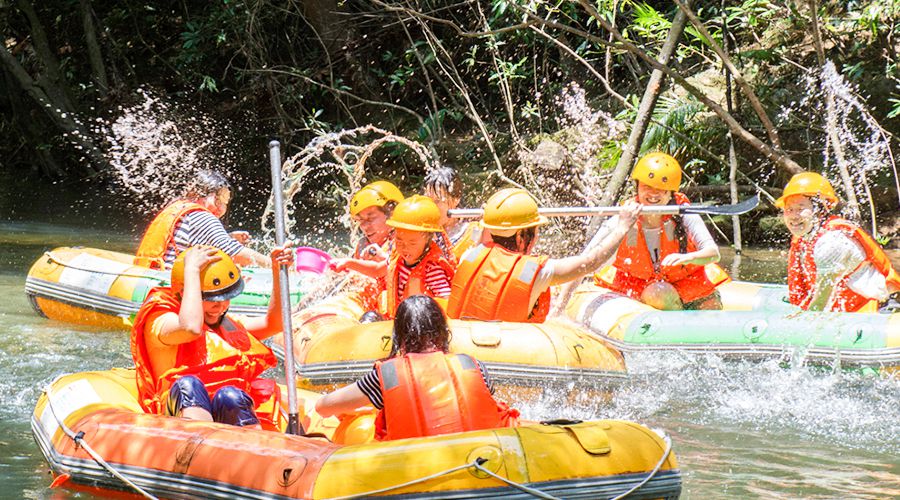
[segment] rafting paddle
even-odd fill
[[[286,266],[279,266],[280,280],[280,294],[285,352],[284,357],[289,410],[287,432],[288,434],[303,435],[303,431],[299,424],[296,388],[291,316],[292,312],[291,308],[288,270]],[[271,171],[275,225],[275,237],[277,246],[283,246],[286,240],[285,233],[285,221],[281,170],[282,166],[279,140],[272,140],[269,144],[269,155]]]
[[[693,214],[720,215],[739,215],[753,210],[759,203],[759,196],[757,195],[736,204],[724,205],[698,205],[694,204],[680,205],[644,206],[641,211],[642,215],[654,214],[658,215]],[[620,206],[615,207],[570,207],[538,208],[539,214],[550,217],[608,216],[617,214],[624,209]],[[479,218],[483,216],[483,209],[454,209],[448,211],[448,216],[456,218]]]

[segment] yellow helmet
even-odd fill
[[[484,205],[484,216],[480,222],[480,226],[489,230],[493,234],[504,237],[513,235],[517,230],[544,225],[548,222],[547,218],[538,213],[538,205],[535,199],[525,190],[516,188],[505,188],[492,195]]]
[[[392,183],[385,181],[376,181],[365,186],[355,193],[350,201],[350,212],[353,217],[363,210],[373,206],[384,207],[388,202],[392,201],[398,203],[404,199],[401,191]]]
[[[645,155],[638,161],[633,170],[631,178],[654,188],[669,191],[677,191],[680,187],[682,176],[682,171],[679,163],[675,158],[665,153],[659,152],[654,152]]]
[[[216,255],[222,259],[209,264],[200,271],[201,293],[203,301],[224,301],[229,300],[241,294],[244,288],[244,282],[241,277],[240,270],[229,256],[221,250],[217,249]],[[171,270],[171,288],[176,292],[181,292],[184,287],[184,270],[186,250],[182,252],[176,257]],[[199,245],[191,248],[215,249],[215,247],[204,245]]]
[[[829,206],[835,205],[839,200],[830,182],[820,174],[813,172],[803,172],[794,175],[787,184],[784,189],[782,196],[775,201],[775,206],[783,209],[787,198],[795,195],[816,196],[820,196],[829,202]]]
[[[400,202],[395,208],[390,218],[386,223],[391,227],[415,231],[430,232],[442,232],[443,228],[440,223],[440,210],[431,198],[420,195],[413,195]]]

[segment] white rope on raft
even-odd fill
[[[154,500],[158,500],[156,497],[149,493],[117,471],[102,458],[99,454],[95,452],[83,438],[84,432],[75,433],[60,419],[56,413],[52,402],[51,384],[45,387],[43,392],[47,397],[47,404],[54,418],[66,435],[87,452],[101,467],[146,498]]]

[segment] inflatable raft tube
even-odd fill
[[[625,352],[643,350],[660,351],[675,350],[745,358],[787,358],[801,356],[809,363],[833,366],[872,368],[890,372],[900,368],[900,314],[816,312],[803,311],[785,302],[786,286],[733,282],[721,286],[724,311],[661,311],[593,284],[581,285],[567,306],[567,316]]]
[[[54,485],[74,489],[135,492],[138,487],[150,495],[168,498],[311,499],[365,497],[377,494],[397,498],[533,498],[534,491],[560,498],[611,498],[638,487],[630,498],[678,498],[682,479],[670,443],[648,428],[632,422],[610,420],[525,426],[383,442],[341,444],[323,418],[309,430],[325,432],[327,438],[313,438],[142,413],[136,399],[133,370],[113,370],[66,375],[53,382],[39,399],[32,418],[32,432],[56,479]]]
[[[115,329],[130,329],[131,321],[151,288],[168,284],[170,272],[150,269],[132,264],[135,256],[106,250],[80,247],[60,247],[44,253],[32,266],[26,279],[25,291],[35,311],[44,317],[68,323]],[[241,271],[247,278],[244,292],[231,302],[231,312],[252,316],[265,314],[271,292],[272,278],[269,269],[246,268]],[[296,303],[304,294],[301,284],[302,275],[291,273],[292,302]]]
[[[603,340],[566,320],[552,320],[542,324],[456,320],[450,320],[451,352],[465,353],[484,363],[496,386],[523,387],[547,387],[575,385],[585,389],[593,388],[604,389],[626,377],[624,360],[620,353]],[[293,320],[295,358],[301,387],[323,389],[354,382],[371,370],[375,361],[390,354],[393,321],[360,324],[358,319],[365,311],[357,294],[350,293],[333,297],[295,314]],[[277,336],[271,344],[277,355],[283,355],[283,339]]]

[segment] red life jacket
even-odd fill
[[[205,207],[193,202],[185,200],[177,200],[164,208],[153,220],[143,236],[134,260],[134,264],[155,269],[165,269],[164,257],[167,250],[174,245],[174,236],[176,228],[183,217],[189,213],[196,211],[208,211]]]
[[[729,280],[725,271],[715,264],[700,266],[691,264],[674,266],[659,266],[659,270],[655,269],[644,235],[640,218],[629,231],[617,250],[615,260],[612,266],[615,270],[614,274],[606,273],[595,275],[595,280],[599,286],[611,289],[635,298],[639,297],[648,284],[657,281],[665,281],[672,284],[685,304],[710,295],[717,286]],[[676,222],[668,215],[662,218],[662,229],[660,233],[658,264],[668,255],[681,252],[678,240],[674,235]],[[681,192],[674,192],[674,198],[679,205],[691,203]],[[688,239],[685,253],[696,251],[697,247],[693,241]]]
[[[401,258],[395,250],[389,262],[386,280],[386,302],[385,309],[386,317],[392,318],[400,302],[413,295],[422,294],[434,298],[439,298],[434,291],[427,286],[426,279],[426,272],[434,264],[438,265],[447,275],[451,281],[455,271],[455,264],[447,259],[437,244],[433,240],[429,245],[428,251],[416,266],[412,268],[402,296],[399,292],[399,275],[401,263]]]
[[[376,440],[390,440],[513,426],[517,424],[518,411],[510,408],[504,403],[494,400],[474,359],[464,354],[445,354],[441,352],[408,354],[376,363],[380,381],[384,404],[376,418]]]
[[[889,285],[900,286],[900,278],[893,268],[889,259],[879,244],[858,226],[842,218],[834,216],[828,218],[812,238],[796,237],[792,239],[788,260],[788,282],[790,303],[807,310],[815,292],[817,276],[813,251],[819,238],[830,231],[840,231],[849,236],[863,248],[867,258],[860,265],[837,282],[832,291],[831,311],[856,312],[865,308],[868,311],[877,309],[877,300],[859,294],[850,289],[848,283],[851,275],[867,262],[871,263],[876,270],[885,277]]]
[[[549,311],[551,297],[549,289],[542,292],[534,306],[530,304],[531,293],[540,271],[549,259],[545,256],[533,256],[511,251],[491,242],[471,248],[461,259],[452,282],[452,289],[447,312],[449,317],[455,319],[470,319],[541,323],[545,320]]]
[[[273,380],[257,379],[261,373],[277,364],[277,360],[271,350],[250,334],[240,322],[226,316],[218,327],[214,329],[205,324],[205,334],[193,341],[178,345],[176,356],[164,364],[170,367],[162,373],[154,373],[151,353],[145,336],[149,318],[160,313],[172,312],[178,314],[181,304],[180,299],[167,287],[159,287],[151,290],[136,316],[131,335],[131,346],[137,374],[136,379],[140,404],[147,413],[164,414],[169,389],[174,381],[183,376],[195,375],[204,383],[211,399],[219,388],[230,385],[245,391],[252,397],[257,408],[267,403],[272,413],[257,412],[261,421],[276,425],[279,414],[277,404],[272,404],[272,398],[279,398],[279,392]]]

